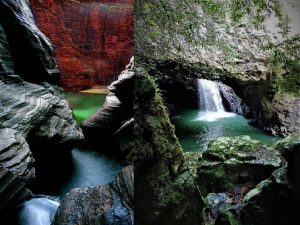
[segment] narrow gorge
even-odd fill
[[[132,95],[128,94],[128,90],[132,90],[133,69],[132,50],[132,32],[133,28],[132,1],[119,3],[92,1],[55,1],[0,0],[0,84],[1,88],[0,107],[0,198],[0,220],[6,224],[25,225],[76,224],[133,224],[133,167],[128,156],[132,147],[132,140],[127,138],[131,131],[127,125],[132,119]],[[83,121],[94,114],[101,125],[106,124],[95,131]],[[86,93],[69,92],[88,89],[94,88]],[[120,110],[126,109],[127,114],[120,117]],[[91,133],[97,137],[93,143],[89,137]],[[107,110],[109,108],[108,112],[98,115],[97,111]],[[117,105],[111,106],[111,97]],[[112,82],[109,88],[105,87]]]

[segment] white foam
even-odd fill
[[[227,118],[237,116],[235,113],[229,112],[208,112],[204,111],[206,112],[199,112],[198,117],[192,121],[200,121],[213,122],[223,118]]]
[[[30,200],[25,202],[22,206],[22,207],[18,216],[19,224],[22,225],[50,225],[53,219],[57,209],[58,209],[59,203],[46,198],[34,198]]]

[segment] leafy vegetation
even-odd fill
[[[278,45],[271,44],[267,47],[273,52],[268,61],[268,62],[272,70],[275,82],[274,81],[277,91],[282,94],[291,94],[296,96],[300,96],[300,82],[299,78],[300,70],[300,55],[299,57],[300,49],[300,35],[293,37],[288,39],[284,42]]]

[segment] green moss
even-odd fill
[[[279,94],[288,94],[296,96],[300,96],[300,82],[299,78],[300,70],[300,66],[299,55],[296,53],[299,52],[300,42],[300,35],[294,36],[286,40],[278,45],[274,45],[270,44],[267,48],[274,52],[272,54],[269,58],[268,62],[271,69],[272,69],[275,87]]]
[[[283,139],[278,141],[274,144],[274,148],[280,152],[280,153],[284,154],[286,152],[284,151],[292,150],[291,146],[295,140],[300,139],[300,132],[296,132]]]

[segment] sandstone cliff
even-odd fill
[[[87,0],[73,1],[49,0],[43,1],[35,0],[31,0],[32,8],[39,27],[49,38],[53,44],[56,52],[56,56],[61,73],[61,83],[64,88],[72,90],[80,90],[97,85],[107,85],[117,78],[119,74],[125,67],[133,54],[133,0],[122,1],[118,0],[114,1]]]

